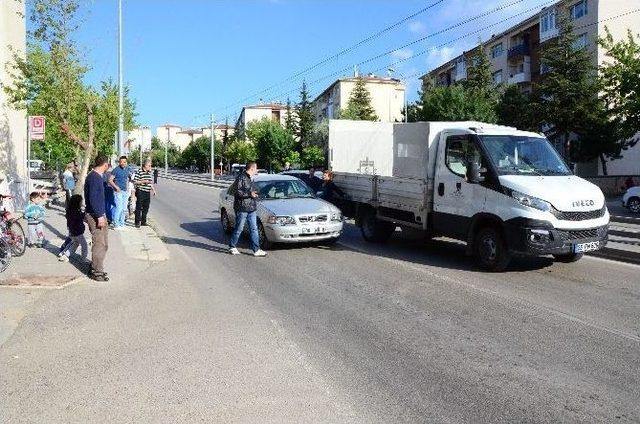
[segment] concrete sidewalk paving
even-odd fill
[[[73,285],[100,286],[130,282],[132,276],[142,272],[155,262],[168,260],[169,256],[167,248],[151,227],[136,228],[132,227],[117,231],[109,230],[109,249],[105,265],[111,281],[107,283],[95,283],[86,276],[90,265],[91,245],[89,245],[89,256],[86,261],[81,258],[79,249],[69,262],[60,262],[57,255],[59,248],[66,237],[67,232],[63,209],[55,206],[48,210],[45,222],[45,232],[48,243],[45,248],[28,248],[23,256],[13,258],[9,268],[0,275],[0,346],[4,343],[13,333],[23,318],[53,289],[64,289]],[[87,230],[85,236],[90,244],[90,235]],[[26,232],[26,222],[22,223]]]

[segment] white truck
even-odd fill
[[[354,217],[366,241],[381,242],[388,240],[398,226],[423,230],[428,237],[442,236],[464,241],[467,245],[467,254],[473,254],[485,270],[504,271],[514,255],[553,256],[560,262],[574,262],[581,258],[583,253],[603,248],[608,240],[609,214],[602,191],[592,183],[573,175],[568,166],[544,136],[507,127],[477,122],[436,122],[396,123],[332,120],[329,126],[329,164],[335,175],[334,183],[346,193],[343,210],[346,216]]]

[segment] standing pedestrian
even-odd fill
[[[334,194],[338,194],[340,197],[344,197],[345,193],[338,187],[337,187],[333,181],[334,177],[334,173],[329,170],[325,170],[323,173],[322,185],[320,187],[318,191],[318,197],[321,199],[334,204]]]
[[[92,237],[91,262],[91,268],[89,273],[89,277],[96,281],[104,282],[110,281],[104,269],[104,262],[108,248],[108,225],[106,217],[105,200],[105,192],[104,175],[109,167],[107,157],[103,155],[99,155],[95,158],[93,170],[87,175],[84,188],[85,200],[85,219]]]
[[[313,190],[314,194],[318,192],[320,189],[322,184],[322,180],[315,175],[316,170],[313,167],[309,169],[309,173],[306,181],[310,188]]]
[[[127,207],[129,195],[128,187],[131,173],[131,171],[128,165],[126,156],[121,156],[117,167],[112,171],[115,202],[115,206],[113,214],[113,221],[114,229],[117,230],[125,228],[125,221],[127,214]]]
[[[235,227],[230,240],[229,247],[229,252],[233,255],[241,254],[236,247],[243,229],[246,221],[249,223],[250,235],[252,249],[255,257],[263,257],[267,255],[260,247],[260,243],[257,222],[257,213],[256,215],[258,193],[257,189],[253,183],[252,178],[257,172],[257,164],[254,162],[249,162],[244,171],[236,179],[234,183],[235,188],[234,195]]]
[[[159,172],[157,168],[154,168],[153,173],[153,183],[156,184],[158,183],[158,178]]]
[[[68,207],[69,201],[75,189],[76,185],[76,181],[74,173],[74,167],[73,163],[68,163],[65,170],[63,173],[63,185],[65,192],[65,207]]]
[[[151,160],[146,160],[143,165],[142,168],[137,171],[134,177],[134,183],[136,190],[136,195],[135,224],[136,228],[147,225],[147,216],[150,204],[151,197],[151,193],[156,194],[155,189],[152,183]]]
[[[71,254],[75,253],[78,247],[81,247],[81,254],[83,259],[86,260],[88,252],[88,246],[85,238],[84,237],[85,228],[84,219],[84,214],[82,210],[82,195],[76,194],[71,196],[65,215],[68,231],[68,236],[63,244],[60,248],[58,255],[59,261],[68,261]]]
[[[45,201],[41,193],[33,192],[29,196],[30,200],[24,211],[24,216],[27,220],[28,230],[29,247],[45,247],[46,241],[43,223],[46,213],[43,203]]]
[[[116,186],[114,181],[114,177],[112,173],[112,167],[110,163],[108,163],[107,170],[103,175],[103,179],[105,191],[105,209],[107,221],[110,226],[113,222],[113,215],[115,208],[115,196]]]

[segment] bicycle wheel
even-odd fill
[[[26,238],[24,230],[22,226],[19,222],[15,221],[11,221],[7,223],[7,235],[11,248],[12,256],[18,257],[23,255],[26,250]]]
[[[4,238],[0,238],[0,273],[5,271],[9,265],[11,260],[11,250],[9,245]]]

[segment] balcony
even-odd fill
[[[528,44],[523,43],[512,47],[508,50],[508,59],[512,59],[524,56],[529,56],[530,54],[530,48]]]
[[[526,83],[531,82],[531,73],[529,72],[523,72],[519,73],[510,75],[509,79],[508,80],[508,84],[515,84]]]

